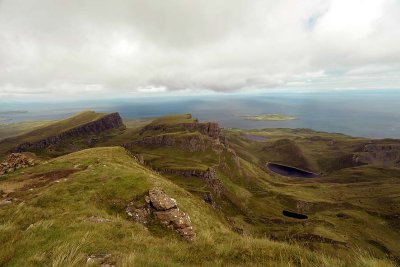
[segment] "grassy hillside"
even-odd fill
[[[1,177],[0,189],[15,199],[12,204],[0,206],[0,238],[2,245],[0,252],[0,266],[84,266],[88,255],[98,253],[110,253],[111,257],[106,262],[120,266],[194,266],[198,265],[229,266],[241,265],[258,266],[392,266],[389,261],[376,259],[362,251],[348,251],[347,255],[339,257],[328,256],[320,252],[313,252],[299,245],[273,241],[267,238],[254,238],[233,233],[229,228],[225,219],[213,208],[187,191],[161,176],[136,163],[122,148],[111,147],[85,150],[50,160],[38,166],[23,170]],[[140,224],[127,220],[124,209],[128,202],[143,195],[152,186],[160,186],[172,197],[176,199],[180,208],[190,215],[197,234],[197,240],[190,245],[172,232],[157,225],[151,225],[147,228]],[[107,219],[104,223],[93,223],[92,217]]]
[[[48,137],[55,136],[61,133],[80,126],[100,119],[108,113],[97,113],[93,111],[83,111],[69,118],[45,125],[36,129],[17,136],[8,138],[0,141],[0,155],[4,155],[9,150],[18,145],[22,143],[29,142],[34,142],[39,141]]]
[[[327,133],[314,131],[307,129],[273,129],[253,130],[229,129],[225,133],[234,148],[236,148],[239,154],[245,158],[257,163],[262,164],[268,161],[276,162],[288,165],[311,170],[315,172],[331,172],[342,168],[353,167],[348,161],[354,151],[371,140],[348,136],[336,133]],[[245,138],[246,133],[267,138],[266,140],[261,142],[249,140]]]
[[[174,125],[182,123],[192,123],[195,121],[190,114],[177,114],[173,115],[169,115],[160,117],[155,119],[149,124],[150,126],[163,125]]]
[[[396,217],[390,217],[400,211],[398,197],[400,187],[396,184],[400,177],[400,171],[387,169],[382,174],[378,174],[379,169],[372,166],[346,168],[342,170],[342,166],[339,160],[367,141],[361,138],[354,138],[338,134],[321,133],[308,130],[300,130],[280,129],[260,131],[224,130],[231,146],[239,157],[234,161],[234,156],[226,149],[221,151],[210,147],[203,151],[189,151],[177,145],[188,135],[173,124],[164,133],[147,131],[143,135],[131,133],[110,138],[104,145],[118,144],[129,139],[138,140],[149,135],[156,136],[165,135],[174,139],[174,145],[148,145],[136,144],[130,148],[133,153],[142,156],[148,167],[158,170],[174,183],[201,199],[207,191],[212,193],[212,188],[200,177],[183,175],[178,171],[204,171],[211,167],[216,168],[217,176],[223,183],[225,191],[221,198],[214,196],[217,212],[229,222],[230,228],[253,236],[268,236],[276,240],[289,240],[331,254],[346,254],[349,248],[361,247],[370,251],[377,256],[383,257],[387,254],[394,258],[400,256],[400,248],[395,240],[400,239]],[[264,164],[273,161],[325,173],[322,178],[309,180],[281,177],[265,169]],[[308,221],[301,221],[282,216],[282,210],[297,211],[309,215]],[[268,137],[265,142],[252,141],[242,137],[246,133]],[[375,177],[380,177],[378,182]]]
[[[55,121],[35,121],[29,122],[31,121],[25,121],[27,122],[22,122],[7,124],[1,124],[0,122],[0,140],[10,137],[11,137],[23,134],[31,131],[37,129],[42,128],[42,127],[52,123]]]
[[[396,140],[370,140],[331,133],[325,133],[304,129],[275,129],[253,130],[225,129],[219,138],[207,136],[188,124],[197,122],[189,114],[165,116],[152,120],[128,120],[127,129],[112,130],[59,143],[49,154],[46,150],[36,152],[45,164],[1,177],[0,189],[18,200],[10,206],[0,206],[0,215],[3,219],[5,243],[10,247],[0,258],[12,267],[20,263],[17,259],[27,257],[32,260],[31,265],[35,265],[34,260],[60,266],[50,252],[62,245],[55,240],[62,237],[64,227],[71,236],[65,240],[68,248],[89,230],[91,236],[75,249],[74,256],[81,264],[88,253],[111,253],[113,262],[135,261],[137,265],[200,265],[203,261],[212,265],[291,265],[322,265],[365,266],[380,261],[370,257],[400,261],[399,194],[400,169],[390,165],[384,167],[372,164],[360,166],[353,161],[353,153],[362,153],[365,144],[385,143],[383,149],[392,149]],[[191,217],[200,237],[192,246],[182,242],[179,237],[156,225],[151,225],[148,229],[127,220],[124,209],[130,200],[141,198],[146,191],[154,185],[161,185]],[[284,177],[266,169],[265,162],[274,162],[322,173],[321,178],[305,179]],[[50,221],[56,228],[54,236],[42,237],[40,243],[34,237],[32,242],[25,240],[32,221]],[[285,210],[307,215],[309,219],[301,220],[283,216]],[[141,163],[137,164],[122,148],[112,147],[125,144]],[[108,223],[92,224],[91,216],[109,219]],[[98,235],[106,235],[112,242],[106,244]],[[23,214],[16,216],[19,205],[24,206]],[[44,236],[54,228],[49,227],[41,231]],[[209,168],[215,169],[215,177],[210,178]],[[150,253],[153,248],[159,253],[155,256]],[[88,118],[97,115],[84,112]],[[35,246],[45,246],[45,252],[41,250]],[[261,135],[261,139],[247,138]],[[54,158],[78,150],[82,151]],[[88,145],[87,139],[96,141]],[[385,157],[385,150],[378,155]],[[92,146],[99,148],[82,150]],[[37,252],[42,251],[43,259]],[[28,214],[31,208],[34,215]],[[137,240],[130,240],[133,235]]]

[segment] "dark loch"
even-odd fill
[[[285,210],[283,210],[282,213],[284,216],[293,218],[298,219],[308,219],[308,216],[306,215],[293,212]]]
[[[283,176],[291,177],[310,178],[316,178],[320,177],[320,175],[310,172],[293,167],[275,163],[267,163],[267,167],[272,171]]]

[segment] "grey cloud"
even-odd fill
[[[157,92],[183,90],[212,90],[222,92],[242,90],[277,88],[317,88],[321,90],[339,87],[349,88],[360,87],[400,87],[400,3],[393,0],[359,0],[347,1],[335,0],[271,1],[218,0],[214,1],[186,0],[125,0],[108,1],[104,0],[68,1],[40,0],[0,0],[0,94],[24,92],[43,92],[57,98],[67,94],[110,94],[130,92]],[[390,74],[376,70],[371,78],[368,69],[381,70],[390,69]],[[325,73],[320,77],[310,77],[309,73]],[[339,68],[342,73],[335,73]]]

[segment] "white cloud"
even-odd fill
[[[149,94],[177,91],[188,93],[209,90],[225,92],[240,90],[279,88],[319,89],[348,88],[400,88],[400,2],[396,0],[284,0],[280,1],[266,0],[222,0],[210,1],[194,0],[132,1],[80,0],[59,1],[47,0],[2,0],[0,4],[0,95],[8,96],[40,93],[50,97],[61,97],[65,95],[92,96],[130,93]]]

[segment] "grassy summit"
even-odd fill
[[[150,126],[161,125],[174,125],[184,123],[191,123],[195,122],[195,119],[193,119],[191,114],[178,114],[174,115],[168,115],[159,117],[154,120],[149,124]]]

